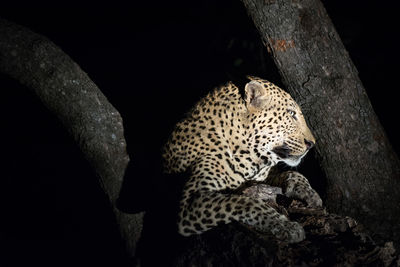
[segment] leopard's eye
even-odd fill
[[[295,119],[296,120],[297,120],[296,113],[294,110],[288,109],[287,111],[291,117]]]

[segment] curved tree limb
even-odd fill
[[[380,234],[384,237],[400,241],[400,197],[398,190],[400,183],[400,161],[393,150],[373,109],[355,68],[322,3],[318,0],[295,1],[291,0],[242,0],[254,22],[266,47],[273,57],[288,90],[298,103],[303,104],[303,110],[316,137],[318,157],[327,179],[327,198],[325,202],[331,211],[355,217],[375,233]]]
[[[0,72],[8,75],[25,85],[35,93],[46,107],[58,117],[79,146],[81,150],[98,175],[103,189],[109,198],[119,226],[121,235],[126,242],[128,252],[132,257],[135,252],[137,242],[141,234],[143,214],[131,215],[123,213],[116,208],[116,203],[121,187],[125,169],[129,161],[124,135],[122,119],[119,113],[108,101],[99,89],[88,76],[76,63],[59,48],[46,38],[23,27],[0,18]]]

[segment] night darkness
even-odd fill
[[[279,75],[244,7],[239,0],[201,1],[148,1],[144,3],[112,1],[109,5],[96,3],[86,4],[69,2],[52,4],[33,1],[26,3],[0,4],[0,16],[27,27],[51,40],[80,65],[120,112],[124,120],[129,153],[138,167],[135,178],[150,181],[149,186],[156,183],[153,162],[157,162],[161,147],[172,127],[196,101],[214,87],[231,79],[241,85],[246,74],[258,75],[282,86]],[[2,172],[0,182],[1,213],[0,228],[0,266],[126,266],[126,256],[107,199],[101,189],[97,179],[78,149],[55,116],[47,111],[29,90],[4,75],[0,75],[1,105]],[[399,60],[398,37],[400,33],[398,26],[399,7],[395,5],[396,1],[363,1],[325,0],[324,4],[349,53],[359,72],[360,78],[396,152],[400,150],[399,129],[394,121],[398,120],[398,64]],[[304,166],[315,165],[311,156]],[[318,189],[323,190],[323,183],[316,182]],[[318,173],[308,168],[309,174]],[[315,181],[319,177],[310,177]]]

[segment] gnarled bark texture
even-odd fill
[[[123,132],[122,118],[118,112],[108,101],[99,89],[74,61],[48,39],[25,28],[2,19],[0,19],[0,72],[4,73],[19,81],[30,89],[41,99],[42,103],[58,117],[72,136],[98,175],[103,189],[109,198],[119,226],[122,237],[126,242],[129,255],[134,255],[136,247],[141,231],[143,214],[131,215],[120,212],[116,207],[116,203],[120,190],[125,169],[129,161],[126,149],[126,144]]]
[[[400,166],[399,161],[386,136],[372,107],[355,68],[321,2],[317,0],[296,1],[292,0],[242,0],[261,35],[262,40],[272,55],[288,90],[298,103],[300,103],[317,140],[317,152],[319,160],[327,179],[327,196],[325,203],[331,211],[354,217],[363,223],[372,231],[390,239],[400,241],[400,195],[398,191],[400,187]]]

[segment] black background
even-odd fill
[[[82,67],[123,116],[129,148],[135,162],[143,167],[137,173],[137,179],[157,179],[146,169],[151,169],[153,162],[174,123],[203,95],[212,88],[229,80],[242,81],[247,74],[258,75],[282,86],[277,70],[262,45],[258,34],[240,1],[143,1],[146,3],[112,1],[106,4],[52,1],[48,3],[35,1],[0,3],[0,16],[29,28],[49,38]],[[54,116],[47,111],[29,90],[4,75],[0,75],[0,103],[2,154],[0,181],[0,266],[66,266],[105,265],[122,266],[127,263],[110,207],[92,171],[69,136]],[[398,115],[398,22],[399,10],[394,1],[363,1],[325,0],[324,4],[358,70],[373,105],[395,149],[399,151],[397,119]],[[316,165],[306,160],[306,165]]]

